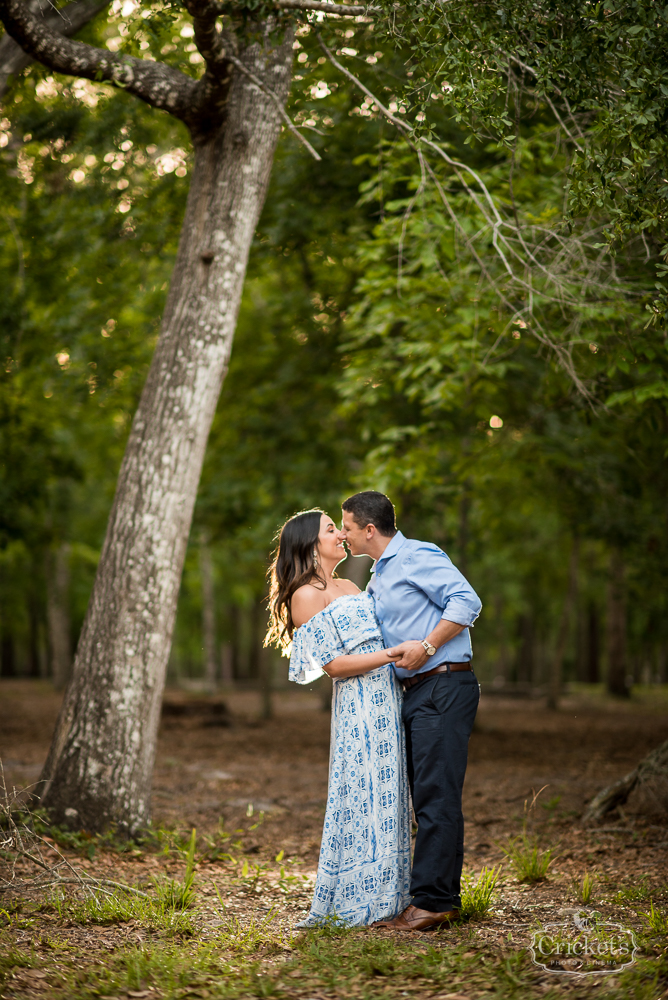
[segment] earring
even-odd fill
[[[317,550],[315,546],[314,545],[313,552],[313,563],[315,568],[317,568],[318,564]]]

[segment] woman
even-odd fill
[[[310,510],[291,517],[281,529],[277,554],[271,569],[270,607],[271,623],[266,641],[290,652],[290,680],[308,685],[325,672],[334,680],[328,796],[314,898],[308,918],[298,926],[313,926],[333,917],[350,925],[364,925],[399,914],[410,901],[410,826],[404,731],[401,720],[402,691],[391,666],[392,656],[384,646],[371,595],[362,592],[350,581],[334,576],[336,566],[346,555],[341,536],[330,516],[319,510]]]

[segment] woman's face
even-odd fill
[[[346,557],[342,536],[331,517],[323,513],[321,516],[321,520],[317,546],[318,552],[318,557],[320,561],[333,561],[337,563]]]

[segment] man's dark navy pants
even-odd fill
[[[408,774],[412,799],[418,827],[410,889],[413,906],[433,912],[442,912],[461,907],[461,876],[463,861],[464,823],[462,809],[462,793],[467,763],[468,745],[479,701],[479,684],[472,670],[437,674],[404,691],[403,714],[407,743]]]

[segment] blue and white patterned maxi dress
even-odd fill
[[[402,691],[391,664],[359,676],[334,680],[328,796],[314,897],[308,917],[298,926],[312,926],[332,917],[351,925],[367,925],[376,920],[394,917],[410,903],[411,832],[404,729],[401,718]],[[294,632],[289,674],[291,680],[305,685],[323,674],[322,667],[339,655],[368,653],[385,648],[371,595],[363,593],[340,597]]]

